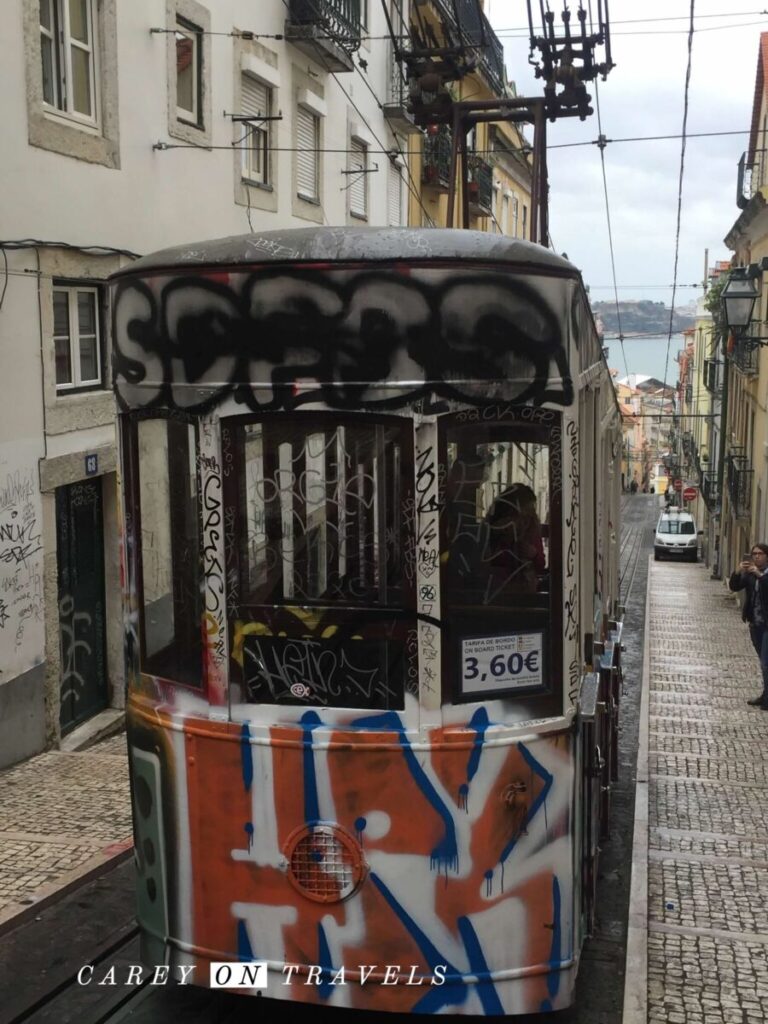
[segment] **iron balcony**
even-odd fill
[[[289,0],[288,7],[289,12],[285,25],[285,39],[330,72],[354,71],[352,55],[360,47],[361,38],[360,0],[324,0],[321,4],[315,0]]]

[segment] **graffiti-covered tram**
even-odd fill
[[[237,237],[160,252],[117,274],[112,283],[114,377],[119,402],[123,491],[128,723],[143,954],[148,963],[192,967],[194,982],[208,985],[212,962],[265,962],[266,995],[320,1004],[406,1012],[525,1013],[555,1010],[571,1003],[580,952],[594,913],[597,843],[605,829],[615,758],[621,623],[617,604],[620,424],[614,392],[577,270],[563,258],[530,243],[468,231],[318,228]]]

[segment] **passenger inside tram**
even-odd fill
[[[485,521],[489,530],[488,543],[490,574],[493,590],[500,593],[508,589],[523,593],[535,593],[539,588],[539,576],[545,572],[546,564],[541,527],[536,506],[536,496],[531,487],[521,482],[516,482],[495,499],[487,513]]]
[[[446,558],[450,585],[447,603],[491,605],[538,605],[540,597],[549,591],[548,566],[548,524],[541,521],[541,512],[549,507],[549,453],[547,445],[508,441],[478,443],[479,437],[458,437],[448,445],[448,472],[446,480],[445,527]]]

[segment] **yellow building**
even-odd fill
[[[752,543],[766,539],[766,493],[768,489],[768,416],[766,409],[768,390],[768,358],[763,347],[751,339],[765,334],[764,322],[768,316],[768,286],[764,280],[768,262],[768,99],[766,75],[768,68],[768,33],[761,33],[749,146],[739,165],[738,200],[741,213],[726,237],[725,242],[734,252],[733,264],[737,267],[752,266],[759,287],[751,326],[729,342],[729,362],[726,375],[727,443],[724,462],[722,536],[722,572],[729,573]]]
[[[531,148],[521,129],[511,122],[481,123],[475,125],[468,137],[468,160],[470,228],[525,239],[531,238]],[[436,125],[409,136],[410,172],[418,194],[412,194],[409,203],[409,225],[446,227],[451,165],[452,129],[446,125]],[[514,95],[514,86],[507,83],[502,45],[484,14],[477,12],[483,22],[477,34],[487,45],[471,52],[477,57],[476,67],[457,81],[449,82],[447,88],[453,100],[487,100]],[[451,0],[429,0],[411,9],[411,31],[429,35],[440,44],[446,40],[445,32],[454,30],[455,9]],[[454,226],[461,226],[461,198],[457,193],[453,219]]]

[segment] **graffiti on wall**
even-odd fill
[[[30,453],[31,446],[22,444],[0,446],[0,679],[9,679],[39,663],[43,657],[44,636],[42,519],[40,499],[36,478],[36,457]]]
[[[553,279],[545,284],[552,293],[548,298],[519,275],[438,271],[366,272],[268,268],[255,275],[244,273],[193,274],[118,282],[114,295],[114,358],[116,391],[124,407],[164,406],[199,411],[215,407],[230,395],[253,411],[289,410],[320,399],[333,409],[396,409],[418,400],[451,399],[479,406],[503,396],[507,401],[569,405],[574,398],[558,301],[571,283]]]

